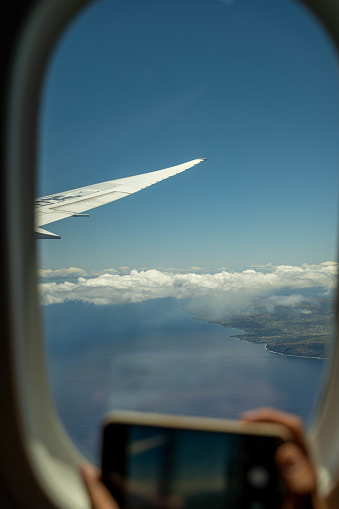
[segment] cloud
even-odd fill
[[[168,272],[172,274],[185,274],[189,273],[204,274],[214,274],[229,270],[225,267],[215,268],[211,269],[211,268],[192,266],[193,267],[178,268],[174,268],[174,267],[158,269],[162,272]]]
[[[284,289],[321,288],[323,292],[327,292],[336,287],[338,264],[333,262],[326,262],[318,265],[288,266],[281,265],[276,267],[270,266],[266,273],[262,268],[258,271],[252,268],[236,272],[230,272],[225,270],[215,273],[197,273],[193,272],[179,273],[156,270],[130,270],[128,274],[115,273],[114,268],[94,277],[88,277],[85,272],[75,281],[53,281],[43,282],[39,285],[42,304],[63,303],[69,301],[79,301],[92,303],[98,305],[111,305],[170,297],[178,299],[185,299],[192,308],[199,311],[201,317],[205,310],[210,317],[217,319],[226,312],[230,314],[249,307],[258,298],[271,297],[270,305],[278,305],[293,306],[300,304],[303,297],[296,295],[286,297],[273,295],[278,291]],[[75,272],[83,269],[61,269],[68,272],[73,279]],[[60,271],[52,271],[56,278]]]
[[[274,312],[276,309],[276,307],[289,308],[293,308],[293,311],[299,314],[310,314],[313,312],[308,309],[302,309],[300,305],[305,304],[312,302],[314,299],[298,293],[293,293],[288,295],[272,295],[268,297],[262,299],[258,302],[258,306],[261,310],[263,308],[269,312]]]
[[[268,298],[267,301],[274,306],[293,307],[299,305],[306,300],[304,296],[299,294],[295,294],[291,295],[284,296],[278,295],[274,295]]]
[[[102,274],[117,274],[118,272],[118,270],[111,268],[109,269],[105,269],[99,272]],[[98,274],[99,275],[97,271],[96,274]],[[91,274],[92,276],[92,271]]]
[[[72,267],[66,269],[65,268],[52,270],[53,269],[39,269],[38,272],[38,276],[39,278],[48,279],[70,278],[78,278],[79,276],[83,276],[87,275],[87,273],[84,269]]]

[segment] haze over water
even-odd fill
[[[46,306],[44,315],[50,382],[57,409],[64,425],[73,440],[86,455],[98,462],[100,451],[100,427],[103,414],[114,409],[126,409],[214,417],[237,418],[242,411],[264,405],[274,406],[300,415],[305,421],[309,423],[319,390],[326,361],[315,359],[286,357],[267,352],[263,346],[229,337],[241,331],[196,319],[183,310],[183,302],[168,298],[114,306],[97,306],[76,302]]]

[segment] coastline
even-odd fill
[[[302,358],[322,360],[328,359],[328,347],[331,343],[333,336],[333,329],[328,316],[321,315],[318,313],[314,312],[306,316],[303,314],[301,320],[298,315],[287,316],[269,313],[261,314],[247,315],[240,317],[236,317],[225,320],[211,320],[204,318],[198,317],[191,313],[194,319],[215,323],[232,330],[230,337],[236,339],[252,343],[263,344],[265,348],[268,352],[288,357]]]
[[[279,355],[286,357],[304,358],[308,359],[327,360],[329,356],[320,356],[303,354],[300,352],[292,352],[299,346],[294,342],[284,343],[283,345],[275,344],[265,341],[265,338],[259,336],[255,336],[252,334],[242,329],[239,329],[243,331],[243,335],[232,335],[229,337],[242,341],[246,341],[250,343],[263,344],[266,351],[274,354]],[[286,351],[278,351],[273,348],[276,348],[280,346]],[[227,325],[223,324],[219,322],[219,324],[227,328],[234,328]],[[308,348],[309,349],[314,345],[311,343]],[[320,345],[323,346],[323,344]]]
[[[279,355],[286,357],[302,358],[307,359],[327,360],[328,360],[328,357],[321,357],[305,356],[301,356],[290,354],[284,354],[279,352],[275,352],[275,351],[269,349],[267,344],[265,344],[265,350],[269,352],[274,354]]]

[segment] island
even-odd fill
[[[232,336],[242,340],[257,343],[265,343],[267,351],[288,356],[310,357],[323,359],[328,357],[328,350],[333,339],[334,328],[333,305],[333,300],[324,297],[310,300],[307,304],[298,305],[294,307],[278,306],[269,309],[259,303],[251,311],[240,316],[235,316],[217,321],[224,326],[243,330],[244,334]]]

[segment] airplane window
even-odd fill
[[[317,20],[299,3],[288,0],[142,0],[100,0],[86,7],[67,28],[53,54],[46,74],[40,114],[37,231],[39,254],[39,285],[50,386],[62,423],[77,446],[92,459],[98,461],[100,424],[104,413],[115,408],[216,417],[235,418],[244,410],[266,404],[299,414],[310,424],[331,350],[334,293],[337,282],[337,139],[339,124],[339,89],[334,46]]]

